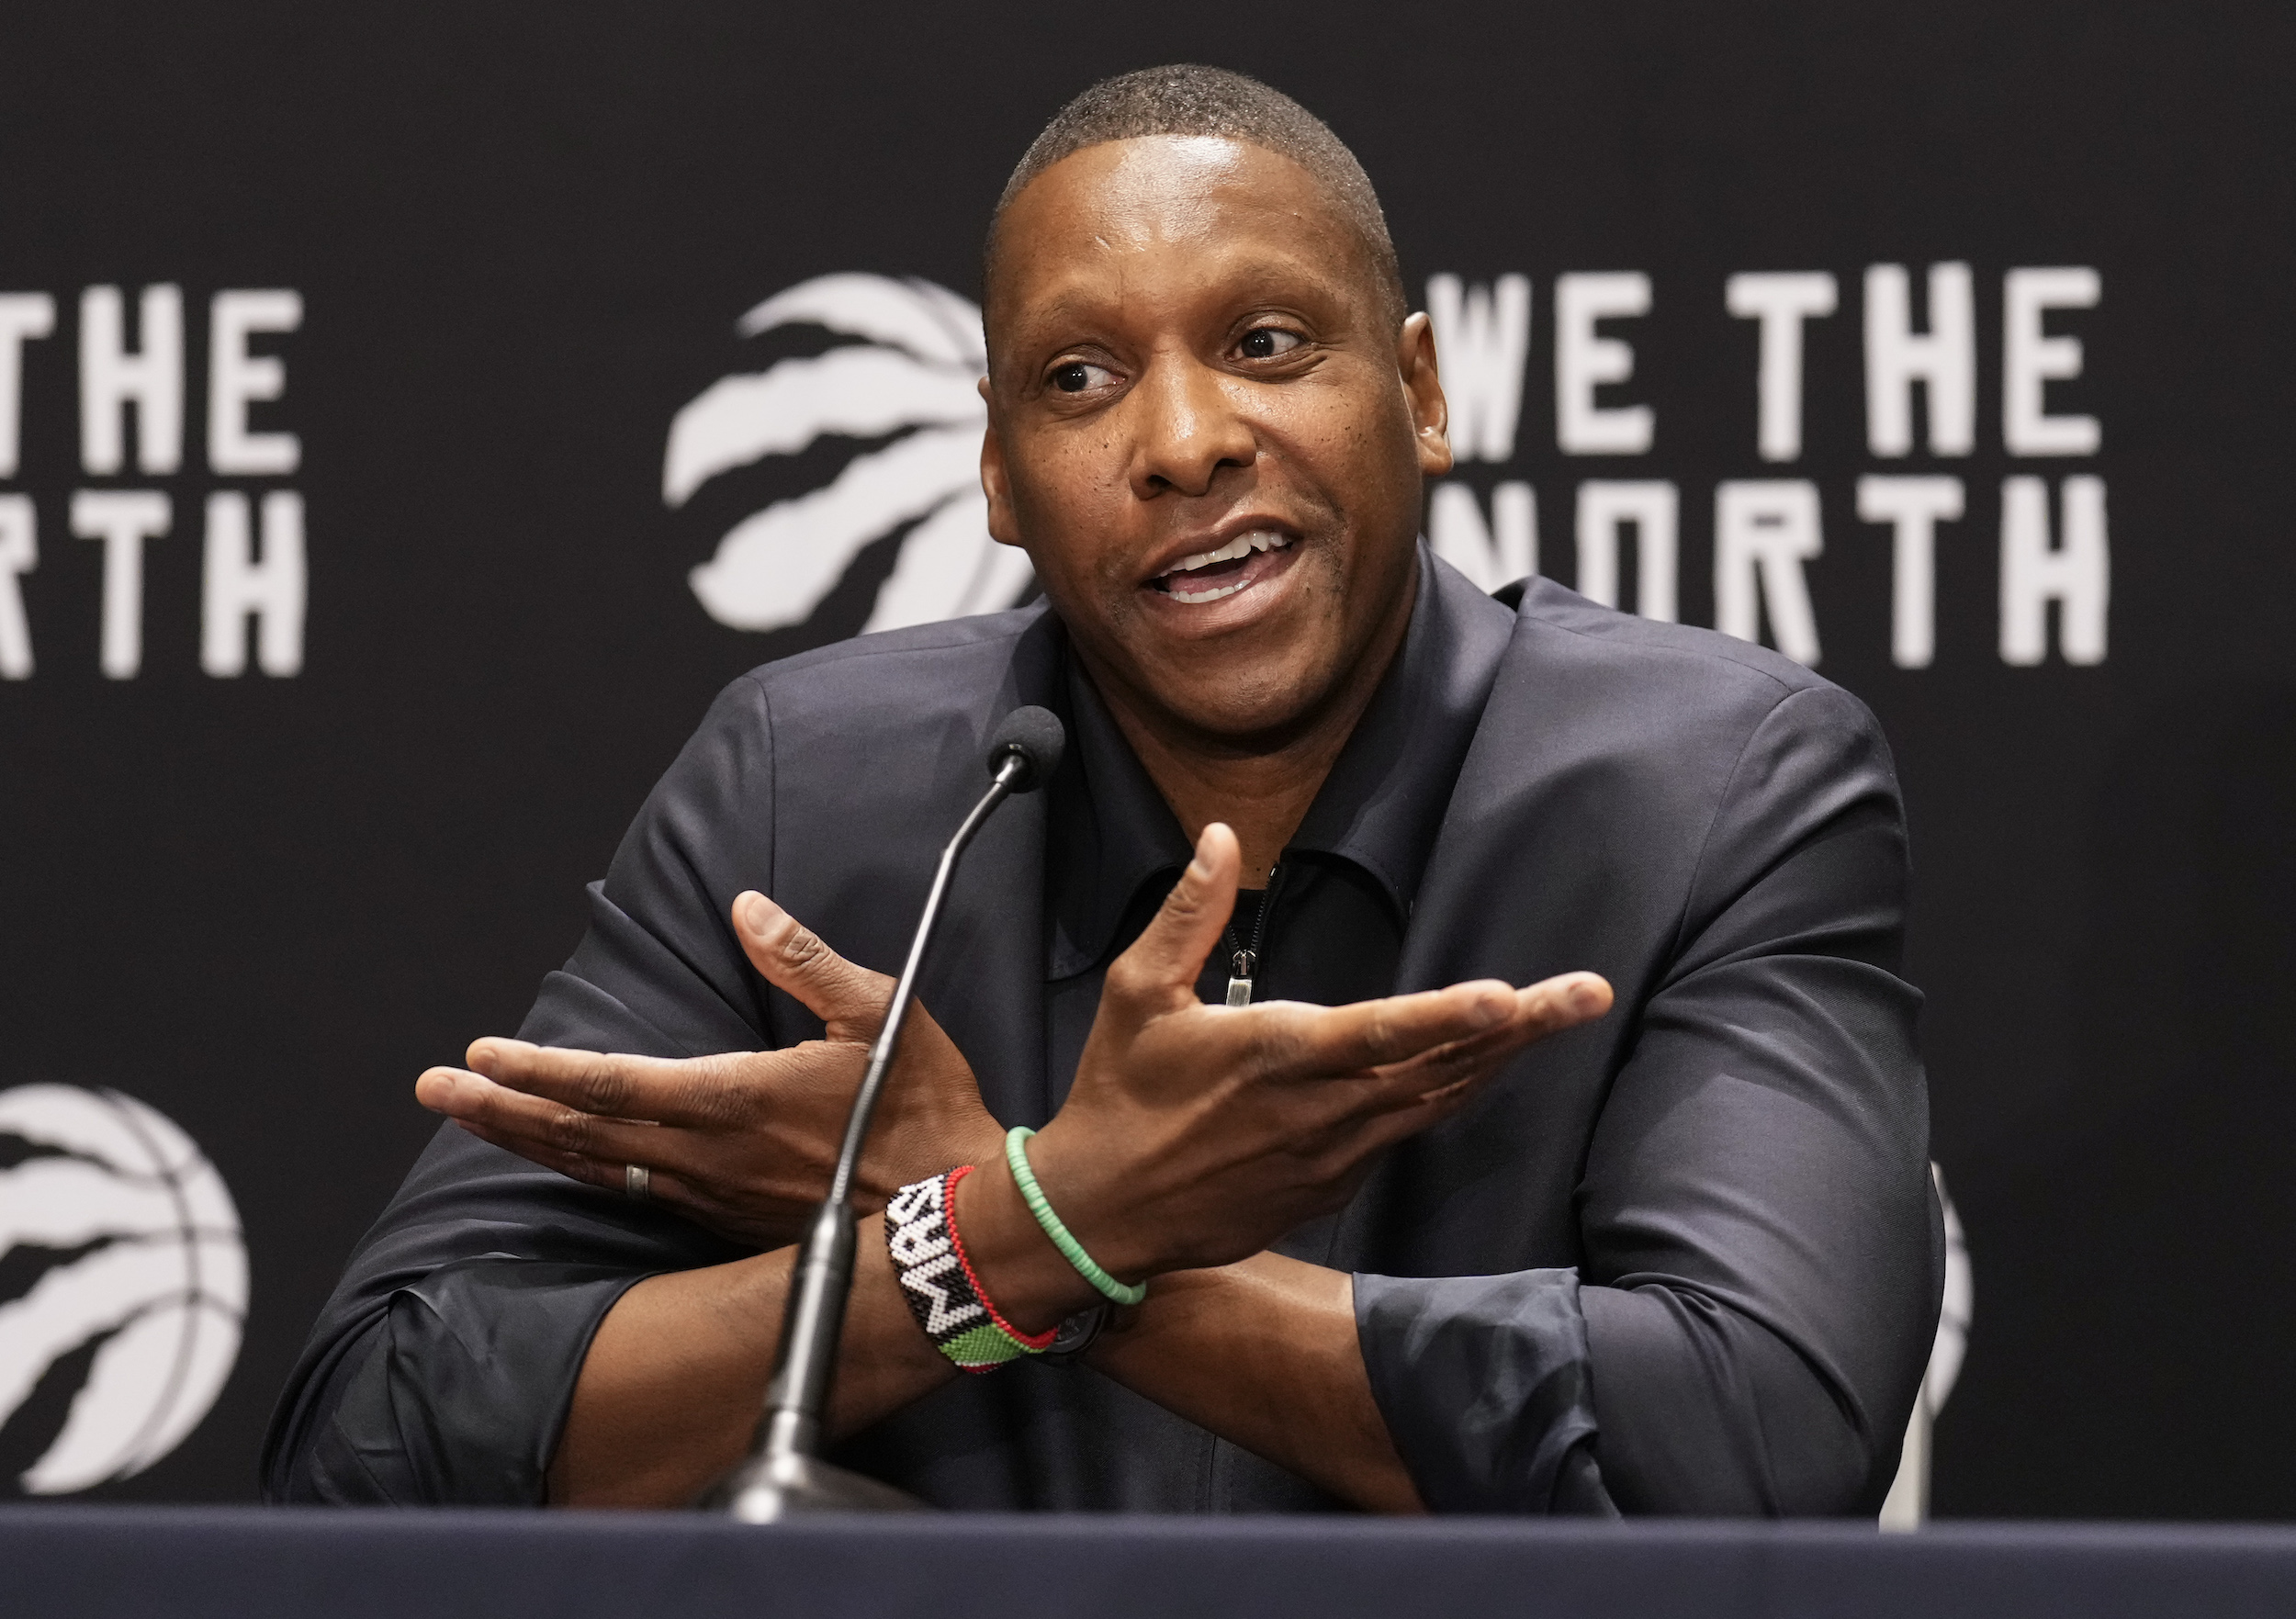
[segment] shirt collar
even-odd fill
[[[1176,817],[1132,750],[1074,653],[1065,658],[1064,691],[1071,747],[1047,791],[1048,979],[1063,979],[1088,970],[1102,959],[1134,893],[1156,872],[1184,869],[1192,850]]]
[[[1515,616],[1421,546],[1419,588],[1405,641],[1286,851],[1347,860],[1377,879],[1404,927],[1461,766],[1493,685]],[[1151,877],[1185,867],[1191,849],[1176,818],[1134,754],[1075,657],[1066,657],[1065,699],[1072,747],[1048,790],[1048,979],[1063,979],[1088,970],[1103,959],[1135,894]]]

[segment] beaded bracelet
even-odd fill
[[[953,1218],[954,1188],[974,1166],[965,1165],[903,1187],[887,1202],[884,1227],[888,1250],[907,1307],[937,1348],[962,1370],[981,1375],[1007,1361],[1048,1350],[1061,1331],[1060,1325],[1041,1334],[1026,1334],[1010,1325],[986,1296],[970,1265]]]
[[[1117,1304],[1131,1306],[1142,1303],[1147,1293],[1146,1285],[1128,1285],[1112,1276],[1093,1259],[1055,1214],[1041,1188],[1027,1158],[1024,1142],[1036,1132],[1027,1128],[1016,1126],[1009,1130],[1006,1141],[1007,1163],[1026,1203],[1049,1239],[1075,1269],[1102,1295]]]

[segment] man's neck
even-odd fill
[[[1406,609],[1314,709],[1276,737],[1243,742],[1210,736],[1102,672],[1087,656],[1086,667],[1123,736],[1193,844],[1210,822],[1223,821],[1236,833],[1241,847],[1244,887],[1260,889],[1292,838],[1403,644],[1412,613]]]

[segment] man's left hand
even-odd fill
[[[574,1179],[622,1192],[630,1164],[650,1171],[650,1196],[715,1231],[764,1249],[796,1242],[827,1187],[848,1113],[892,993],[892,979],[848,961],[762,894],[746,892],[731,906],[734,929],[755,969],[824,1019],[825,1038],[782,1050],[672,1060],[541,1047],[519,1040],[486,1037],[468,1048],[468,1069],[433,1067],[417,1079],[417,1099],[482,1139]],[[881,1206],[898,1186],[962,1163],[999,1161],[1003,1132],[984,1107],[970,1066],[921,1004],[913,1006],[853,1190],[864,1213]]]

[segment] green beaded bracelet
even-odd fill
[[[1027,1157],[1023,1143],[1036,1132],[1025,1127],[1013,1127],[1006,1137],[1006,1154],[1013,1177],[1030,1209],[1049,1239],[1081,1276],[1109,1299],[1128,1307],[1141,1303],[1148,1294],[1146,1285],[1131,1286],[1119,1281],[1095,1262],[1055,1214],[1039,1186]]]

